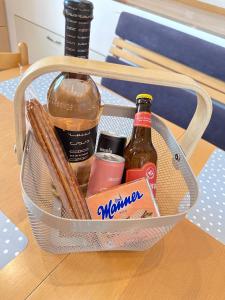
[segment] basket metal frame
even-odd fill
[[[100,236],[104,227],[104,232],[121,234],[132,229],[141,231],[147,228],[153,229],[162,227],[164,231],[159,238],[155,237],[153,241],[149,245],[151,246],[161,238],[178,222],[183,219],[188,211],[198,199],[198,185],[195,177],[187,161],[187,159],[191,154],[209,122],[211,116],[212,108],[211,100],[207,93],[195,82],[191,79],[185,76],[167,72],[145,70],[138,68],[120,66],[112,64],[89,61],[68,57],[52,57],[41,60],[30,67],[24,75],[16,91],[14,107],[15,107],[15,120],[17,144],[17,151],[18,163],[22,162],[21,175],[21,185],[23,197],[26,206],[30,217],[32,227],[38,241],[40,237],[35,232],[36,229],[33,222],[33,218],[45,226],[52,229],[49,237],[57,236],[57,232],[65,232],[69,235],[77,232],[81,234],[90,233],[96,234]],[[28,86],[33,80],[41,75],[53,71],[60,71],[75,72],[124,80],[170,86],[187,89],[188,88],[197,93],[198,105],[194,116],[187,130],[183,136],[179,145],[168,128],[164,124],[161,119],[154,115],[152,118],[152,126],[163,138],[171,152],[180,158],[178,160],[174,157],[173,163],[175,168],[180,170],[187,186],[191,192],[190,195],[190,203],[186,210],[172,214],[153,218],[121,220],[73,220],[59,217],[44,210],[33,202],[25,190],[23,182],[24,178],[24,162],[26,158],[26,150],[29,145],[29,141],[31,132],[26,133],[26,129],[24,99],[25,91]],[[114,105],[104,105],[103,114],[105,116],[123,117],[133,119],[135,112],[135,108],[131,107]],[[111,247],[101,246],[91,249],[86,248],[76,249],[76,245],[69,247],[60,249],[56,249],[53,244],[48,246],[46,242],[39,242],[40,246],[46,250],[56,253],[64,253],[72,251],[94,251],[111,250]],[[119,246],[112,249],[115,250],[142,250],[147,247],[125,247]]]

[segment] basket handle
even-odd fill
[[[47,57],[40,60],[35,63],[26,71],[17,88],[15,95],[14,107],[16,139],[16,148],[18,163],[21,164],[26,133],[25,110],[25,90],[32,81],[43,74],[57,71],[61,71],[75,73],[80,73],[120,80],[173,87],[192,90],[197,93],[197,99],[198,101],[196,111],[186,131],[180,140],[180,145],[186,156],[189,158],[205,130],[210,120],[212,112],[212,103],[210,98],[206,91],[196,82],[190,78],[186,76],[170,72],[155,70],[145,69],[134,67],[126,66],[104,62],[100,62],[65,56],[60,56],[56,57]]]

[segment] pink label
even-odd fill
[[[135,114],[134,122],[134,126],[137,127],[142,127],[151,128],[151,113],[147,112],[139,112]]]
[[[142,168],[138,169],[139,168],[134,169],[130,169],[126,171],[126,182],[135,181],[133,180],[139,179],[145,177],[147,177],[148,180],[152,189],[154,197],[156,196],[156,187],[157,171],[156,166],[154,163],[150,162],[148,163],[146,163]]]

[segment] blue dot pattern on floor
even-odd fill
[[[204,167],[198,178],[200,189],[200,196],[196,204],[188,215],[189,220],[198,226],[203,230],[224,244],[225,244],[225,152],[217,148],[213,153]]]
[[[53,80],[58,74],[59,73],[53,72],[55,73],[50,73],[43,75],[32,82],[32,85],[27,89],[26,94],[26,98],[28,99],[34,96],[43,104],[45,104],[47,99],[47,92],[50,85]],[[135,106],[133,105],[135,104],[121,96],[116,95],[116,96],[107,89],[103,87],[99,86],[99,90],[101,95],[102,101],[104,103],[112,104],[116,105],[120,105]],[[19,78],[15,78],[13,79],[2,82],[0,82],[0,94],[2,94],[7,98],[10,100],[14,100],[15,92],[19,82]]]
[[[203,230],[221,242],[225,244],[225,152],[221,150],[217,149],[212,155],[199,176],[200,196],[196,204],[192,209],[187,216],[189,220],[198,226]],[[47,93],[49,86],[58,73],[50,73],[37,78],[32,84],[31,89],[27,91],[29,100],[30,93],[37,96],[37,97],[41,103],[46,103]],[[134,103],[118,95],[111,92],[103,87],[99,87],[102,98],[102,102],[117,105],[121,105],[134,106]],[[15,91],[19,82],[19,78],[9,80],[0,83],[0,93],[7,97],[9,99],[14,99]]]
[[[17,226],[12,223],[10,219],[8,219],[0,210],[0,269],[4,267],[7,264],[14,259],[26,248],[28,241],[25,235],[19,230]]]
[[[13,79],[0,82],[0,94],[4,95],[4,96],[10,100],[13,100],[14,98],[15,92],[19,82],[19,78],[18,77]]]

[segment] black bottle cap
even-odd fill
[[[92,20],[93,18],[93,6],[92,2],[85,0],[64,0],[64,14],[66,18],[69,17],[67,18],[75,19],[79,21],[82,20]]]

